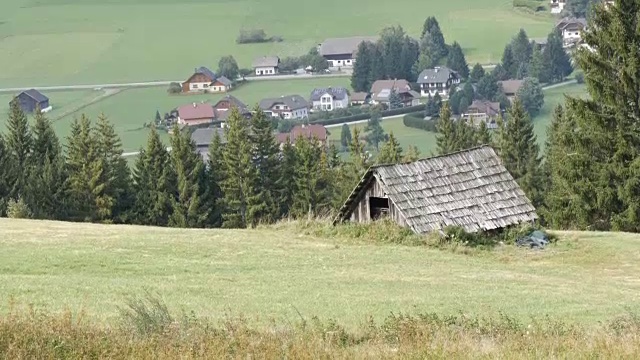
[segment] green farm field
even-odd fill
[[[320,234],[292,223],[254,230],[195,230],[0,219],[0,311],[6,311],[10,303],[33,306],[42,311],[84,310],[98,321],[110,322],[117,320],[118,310],[130,296],[143,296],[145,289],[162,296],[172,311],[182,310],[215,319],[241,315],[260,321],[296,322],[303,317],[335,318],[347,326],[362,324],[369,315],[378,320],[393,312],[453,314],[460,312],[471,315],[497,316],[500,312],[524,321],[548,317],[593,325],[620,315],[640,312],[640,283],[635,275],[640,271],[640,236],[621,233],[559,232],[559,242],[542,251],[536,251],[506,246],[490,250],[455,251],[413,246],[359,243],[339,235],[328,238],[308,234]]]
[[[443,2],[434,0],[406,0],[401,3],[385,1],[373,4],[364,0],[343,1],[333,0],[325,1],[321,7],[311,0],[232,1],[210,0],[12,0],[0,2],[0,67],[0,87],[89,84],[162,80],[180,80],[187,77],[194,67],[202,65],[214,67],[221,56],[232,54],[242,67],[249,67],[253,58],[264,55],[301,55],[326,38],[376,34],[385,26],[402,25],[409,34],[418,36],[426,16],[436,16],[448,42],[458,41],[465,50],[469,62],[494,63],[499,60],[504,46],[519,28],[525,28],[532,37],[547,36],[555,20],[548,14],[533,15],[514,10],[510,0],[452,0]],[[276,43],[237,45],[235,41],[240,29],[263,28],[268,35],[283,36],[284,42]]]

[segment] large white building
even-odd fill
[[[376,42],[378,38],[377,36],[354,36],[356,37],[336,38],[327,39],[318,46],[318,53],[328,61],[330,67],[351,67],[354,65],[357,52],[359,45],[363,42]]]
[[[346,88],[342,87],[331,87],[327,88],[317,88],[312,91],[310,98],[313,110],[326,111],[332,111],[341,108],[347,108],[349,105],[349,95]]]
[[[444,67],[436,67],[432,69],[427,69],[421,72],[418,78],[417,82],[420,86],[422,97],[434,96],[438,94],[444,99],[448,98],[451,86],[460,83],[460,78],[457,72],[448,68],[443,66]]]
[[[280,60],[278,56],[263,56],[255,59],[252,65],[257,76],[268,75],[274,75],[278,73]]]

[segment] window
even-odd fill
[[[203,84],[203,88],[209,88],[209,84]]]
[[[370,220],[376,220],[384,216],[388,215],[389,211],[389,202],[388,198],[370,197],[369,200]]]
[[[191,88],[194,89],[198,89],[198,84],[191,84]]]

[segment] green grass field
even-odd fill
[[[550,89],[544,91],[545,97],[545,102],[539,114],[533,119],[534,125],[534,130],[541,148],[543,147],[547,138],[547,129],[552,120],[554,108],[559,104],[564,105],[565,100],[565,96],[578,97],[583,97],[587,96],[586,86],[583,84],[571,84],[571,85]]]
[[[13,0],[0,2],[0,82],[3,87],[57,85],[182,79],[188,77],[195,66],[206,65],[214,67],[221,56],[233,54],[241,66],[249,67],[254,57],[269,54],[284,56],[302,54],[326,38],[333,37],[377,34],[384,26],[401,25],[412,35],[418,36],[426,16],[437,16],[448,42],[458,41],[465,50],[469,62],[498,62],[505,44],[523,26],[532,37],[546,36],[554,23],[550,14],[532,15],[513,10],[511,0],[467,1],[406,0],[401,4],[385,1],[373,4],[364,0],[344,1],[331,0],[318,7],[314,1],[273,0],[268,2],[256,0],[232,1],[189,0]],[[262,28],[270,35],[281,35],[285,40],[280,43],[236,45],[235,39],[242,28]]]
[[[462,312],[472,315],[493,316],[501,312],[525,321],[546,316],[593,325],[622,314],[640,311],[637,295],[640,289],[636,274],[640,271],[640,236],[618,233],[560,233],[560,241],[542,252],[505,246],[491,251],[473,251],[469,253],[396,245],[365,245],[342,237],[322,238],[309,235],[293,224],[255,230],[189,230],[0,219],[0,289],[1,309],[6,310],[9,303],[30,304],[45,311],[84,310],[99,320],[111,321],[129,296],[143,294],[144,289],[159,293],[173,310],[193,311],[198,315],[219,319],[227,314],[265,321],[270,319],[299,321],[298,312],[305,317],[334,318],[347,325],[359,324],[368,314],[379,320],[393,312],[453,314]]]

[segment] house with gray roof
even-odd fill
[[[370,42],[374,43],[378,40],[378,36],[353,36],[355,37],[333,38],[326,39],[323,43],[318,45],[318,53],[322,56],[329,62],[329,67],[351,67],[354,65],[358,46],[363,42]]]
[[[556,27],[561,33],[563,38],[563,42],[565,47],[569,47],[574,45],[579,42],[580,42],[582,33],[587,27],[587,22],[585,18],[574,18],[566,17],[556,22]]]
[[[188,79],[182,83],[182,93],[213,93],[226,92],[232,89],[233,83],[231,80],[223,76],[218,76],[217,74],[206,67],[202,66],[195,69],[193,74]]]
[[[327,88],[317,88],[312,91],[310,97],[310,101],[314,110],[327,111],[332,111],[337,108],[347,108],[349,105],[349,95],[347,89],[343,87],[331,87]]]
[[[268,98],[260,101],[259,106],[266,114],[275,117],[280,117],[286,119],[303,119],[308,117],[309,103],[301,95],[289,95],[285,96],[282,96],[278,98]]]
[[[256,76],[269,75],[274,75],[278,73],[280,61],[279,57],[275,56],[264,56],[257,58],[253,61],[252,66],[254,69]]]
[[[191,135],[191,140],[195,143],[196,147],[196,151],[202,158],[206,163],[209,158],[209,145],[213,142],[214,136],[218,135],[222,144],[226,144],[226,137],[225,133],[224,128],[212,127],[206,128],[199,128],[195,129]]]
[[[460,83],[460,75],[455,71],[443,66],[436,66],[436,67],[422,71],[418,77],[417,82],[420,86],[422,97],[432,97],[438,94],[444,99],[448,98],[451,87],[456,84]]]
[[[371,104],[382,104],[388,107],[390,106],[390,98],[393,91],[397,93],[403,106],[414,106],[420,104],[420,94],[411,89],[410,83],[406,80],[402,79],[395,79],[391,80],[378,80],[373,83],[370,91],[371,95]]]
[[[399,164],[378,165],[372,167],[367,171],[339,211],[334,224],[347,221],[366,223],[385,216],[402,226],[407,227],[417,234],[424,234],[440,230],[449,226],[461,227],[468,232],[478,232],[495,230],[523,223],[533,222],[538,218],[535,208],[504,165],[494,150],[488,146],[482,146],[445,155]]]

